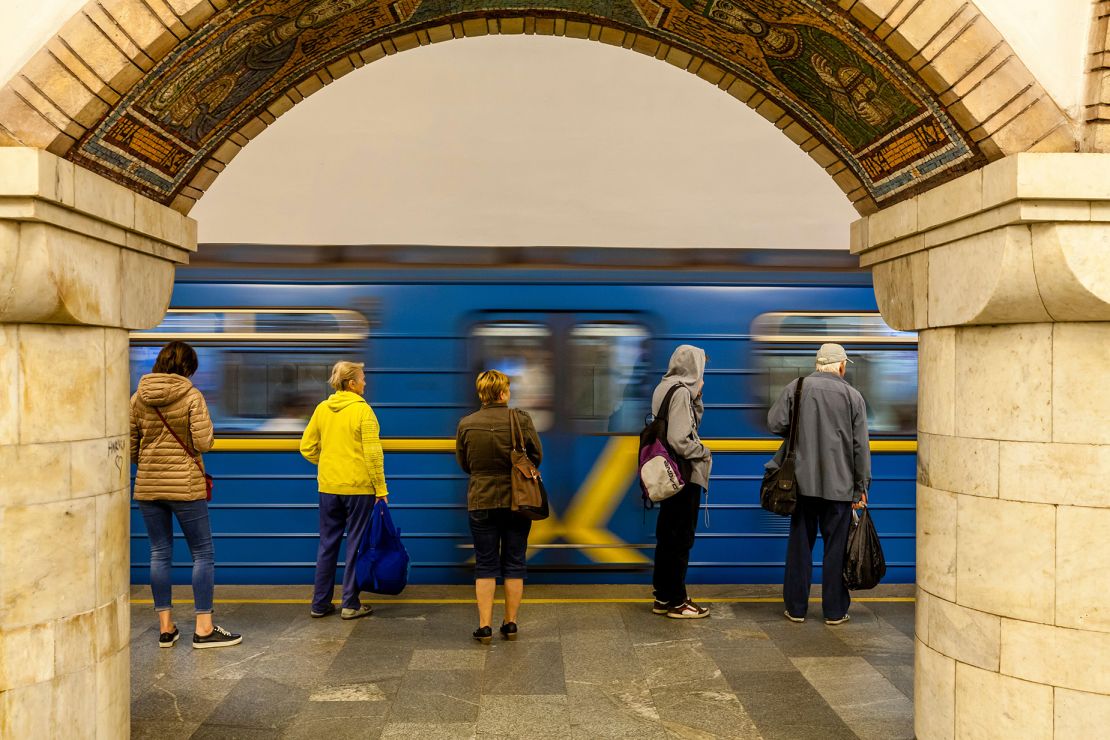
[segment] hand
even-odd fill
[[[863,508],[867,506],[867,493],[862,491],[861,495],[861,499],[857,502],[853,503],[852,508],[857,510]]]
[[[383,497],[378,497],[378,499],[382,501],[387,505],[388,505],[388,495]]]

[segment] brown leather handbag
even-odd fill
[[[510,421],[510,431],[512,447],[511,456],[511,510],[522,517],[532,520],[542,520],[549,516],[548,498],[539,471],[527,455],[524,437],[515,409],[509,409]]]

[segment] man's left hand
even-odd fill
[[[863,508],[867,506],[867,493],[863,492],[859,501],[853,503],[852,508],[857,510]]]

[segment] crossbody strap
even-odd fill
[[[204,470],[199,461],[190,451],[189,449],[169,424],[162,412],[158,407],[152,407],[162,422],[165,427],[170,433],[187,455],[194,463],[203,474]]]
[[[526,449],[523,433],[515,409],[509,407],[510,423],[510,432],[512,449],[524,452]]]
[[[800,400],[804,377],[799,377],[795,390],[791,414],[790,429],[787,444],[786,457],[790,457],[795,452],[798,430],[798,422],[800,411]]]

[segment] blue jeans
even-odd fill
[[[527,543],[532,521],[515,513],[507,508],[469,510],[469,522],[475,550],[475,579],[500,578],[506,579],[523,579],[526,575],[526,559]]]
[[[358,546],[369,520],[376,498],[373,494],[339,495],[319,492],[319,523],[320,539],[318,548],[312,609],[318,613],[324,611],[332,601],[340,543],[345,527],[347,531],[346,558],[343,582],[342,608],[358,609],[361,605],[359,594],[355,581],[355,560]]]
[[[172,584],[173,516],[177,518],[193,559],[192,584],[196,614],[212,613],[214,581],[214,554],[207,501],[203,500],[185,501],[154,500],[138,502],[147,529],[151,551],[150,581],[156,612],[172,609]]]

